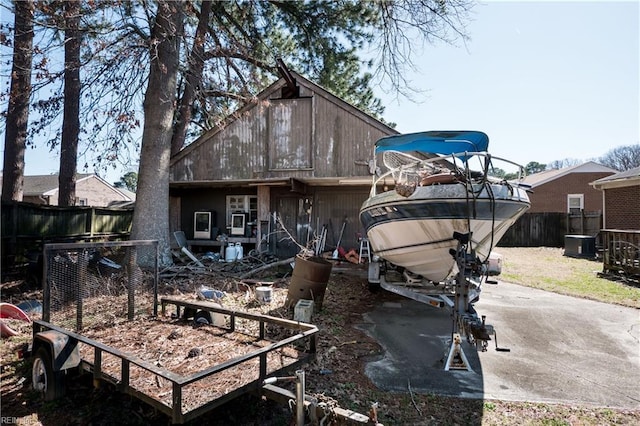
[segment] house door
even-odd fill
[[[277,197],[276,202],[276,212],[281,222],[277,227],[276,242],[276,255],[280,257],[291,257],[296,255],[301,249],[299,245],[306,246],[308,223],[308,216],[305,207],[305,198]],[[282,229],[283,225],[285,229]]]

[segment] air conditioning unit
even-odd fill
[[[194,239],[211,239],[211,212],[194,212]]]
[[[596,257],[596,248],[595,237],[587,235],[565,235],[565,242],[564,255],[569,257],[588,258],[592,259]]]
[[[231,230],[230,234],[233,236],[244,236],[245,231],[246,219],[246,214],[242,213],[235,213],[231,215]]]

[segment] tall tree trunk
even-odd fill
[[[68,0],[64,2],[65,14],[65,58],[64,81],[64,107],[62,137],[60,149],[59,187],[58,206],[75,206],[77,157],[79,132],[80,78],[80,57],[81,33],[79,28],[80,20],[80,2],[76,0]]]
[[[24,159],[27,137],[29,110],[29,101],[32,89],[31,82],[32,54],[32,47],[34,34],[33,25],[34,4],[32,0],[14,1],[15,9],[15,31],[10,93],[6,120],[4,158],[2,182],[2,201],[22,201],[23,197],[24,167]]]
[[[140,158],[137,193],[131,236],[131,240],[158,240],[161,255],[160,264],[167,264],[171,262],[169,247],[169,174],[173,119],[175,111],[177,80],[179,60],[179,44],[182,33],[183,19],[182,1],[159,1],[155,23],[152,30],[150,44],[151,55],[149,79],[144,101],[144,125]],[[150,264],[152,260],[148,252],[138,258],[142,264]]]
[[[171,150],[172,155],[176,154],[184,145],[186,138],[187,129],[191,120],[192,114],[192,106],[194,102],[196,93],[196,86],[201,84],[204,64],[204,44],[208,29],[209,18],[211,11],[211,1],[207,0],[202,2],[200,14],[193,45],[188,60],[188,67],[185,87],[178,111],[177,118],[173,135]]]

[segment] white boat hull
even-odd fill
[[[471,234],[470,246],[483,262],[507,230],[529,207],[529,198],[523,189],[502,184],[490,184],[490,191],[479,186],[475,199],[469,197],[465,184],[449,184],[419,187],[408,197],[401,196],[393,190],[372,196],[362,205],[361,216],[373,253],[388,261],[434,282],[442,282],[453,272],[455,261],[449,250],[457,248],[458,241],[453,238],[454,232]]]

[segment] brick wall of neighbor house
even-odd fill
[[[606,229],[630,230],[640,230],[640,186],[631,186],[629,187],[605,189],[605,225]]]
[[[87,199],[90,206],[108,206],[111,202],[118,201],[127,201],[127,198],[113,188],[105,184],[96,177],[92,177],[78,183],[76,189],[76,197],[79,198]]]
[[[589,183],[612,174],[607,172],[598,172],[596,173],[572,173],[536,187],[533,189],[533,193],[529,194],[531,203],[530,213],[535,212],[567,212],[567,194],[584,194],[584,210],[589,212],[602,211],[602,192],[593,188]]]
[[[91,176],[90,178],[81,180],[76,183],[76,198],[86,200],[86,205],[97,207],[107,207],[111,202],[118,201],[128,201],[122,194],[105,184],[97,178]],[[56,191],[52,196],[51,194],[49,205],[58,205],[58,191]]]

